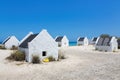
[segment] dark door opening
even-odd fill
[[[42,56],[47,56],[47,52],[45,51],[43,51],[42,54]]]

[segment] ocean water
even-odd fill
[[[71,42],[70,41],[69,46],[76,46],[77,44],[77,42]]]
[[[69,46],[76,46],[77,44],[77,42],[71,42],[70,41]],[[0,42],[1,45],[3,43],[1,42]]]

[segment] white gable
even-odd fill
[[[65,35],[62,40],[62,47],[68,47],[69,45],[69,41],[67,37]]]
[[[4,45],[5,47],[5,48],[9,49],[13,47],[11,46],[15,46],[18,47],[19,43],[19,41],[15,36],[11,36],[9,40],[7,42],[6,41]]]
[[[55,41],[52,37],[47,31],[48,30],[43,30],[28,44],[29,54],[27,59],[30,63],[32,59],[33,54],[34,55],[39,55],[41,59],[46,58],[44,57],[53,56],[56,60],[58,57],[58,51],[57,42],[55,42]],[[46,51],[47,55],[48,56],[42,56],[42,52],[45,51]]]
[[[58,44],[58,47],[68,47],[69,45],[69,41],[67,37],[65,36],[57,36],[55,39],[55,40]],[[62,39],[59,39],[62,41],[56,41],[57,38],[59,38],[62,37]]]

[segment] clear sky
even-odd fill
[[[14,35],[20,39],[22,39],[28,32],[33,31],[34,33],[38,33],[39,32],[43,29],[47,29],[50,34],[54,37],[58,35],[67,35],[68,37],[71,41],[75,41],[76,40],[78,36],[87,36],[90,38],[94,36],[98,36],[103,33],[106,33],[114,36],[120,36],[120,0],[0,0],[0,40],[1,40],[7,37],[7,36]]]

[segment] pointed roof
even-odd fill
[[[20,42],[19,44],[20,46],[22,42],[27,39],[30,35],[35,34],[33,32],[29,32]]]
[[[81,37],[77,40],[80,41],[84,41],[85,37]]]
[[[63,38],[63,36],[58,36],[55,41],[57,42],[61,42]]]
[[[4,41],[3,42],[2,44],[5,44],[11,37],[9,37]]]
[[[30,42],[39,34],[32,34],[22,42],[19,47],[26,48],[28,48],[28,42]]]
[[[98,38],[99,37],[94,37],[92,41],[96,41]]]
[[[110,46],[110,42],[112,39],[112,37],[103,37],[105,38],[101,37],[100,38],[98,41],[97,45],[100,46]]]

